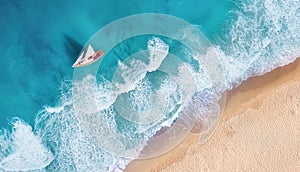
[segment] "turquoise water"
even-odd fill
[[[250,1],[246,0],[235,3],[228,1],[199,1],[195,0],[167,1],[107,1],[60,1],[12,0],[10,1],[0,1],[0,42],[1,58],[4,64],[0,71],[0,126],[9,129],[0,131],[0,171],[17,171],[21,170],[54,171],[122,171],[128,162],[133,159],[143,146],[145,140],[149,139],[162,126],[169,126],[178,114],[177,110],[183,112],[184,119],[188,119],[190,112],[200,112],[193,119],[202,124],[206,130],[213,128],[220,114],[210,115],[206,112],[218,111],[219,107],[211,102],[216,100],[215,94],[219,95],[225,90],[231,89],[249,77],[262,74],[275,68],[290,63],[300,55],[299,47],[300,43],[300,3],[296,1],[272,1],[266,0]],[[169,56],[157,55],[164,60],[157,72],[149,72],[141,82],[136,83],[136,89],[116,98],[115,106],[102,107],[101,116],[91,116],[87,119],[74,115],[74,110],[85,108],[80,106],[85,99],[89,100],[89,88],[78,97],[72,93],[71,89],[76,89],[94,82],[95,78],[87,77],[75,84],[74,88],[72,84],[73,70],[72,65],[82,48],[92,35],[102,27],[120,18],[135,14],[149,12],[169,14],[183,19],[197,26],[212,43],[210,49],[219,57],[220,65],[212,67],[221,70],[226,80],[221,81],[217,78],[210,78],[209,84],[201,85],[203,73],[196,65],[197,57],[190,54],[184,57],[192,67],[187,66],[187,71],[192,71],[190,75],[181,75],[187,78],[191,77],[191,83],[195,88],[188,87],[180,93],[176,87],[172,87],[177,78],[168,78],[167,73],[173,70],[167,66],[171,63],[180,64],[171,60]],[[114,112],[123,112],[123,103],[131,96],[141,96],[135,100],[146,100],[152,90],[159,91],[158,87],[164,88],[164,93],[168,95],[172,103],[168,105],[173,110],[166,119],[149,127],[145,124],[132,124],[128,119],[133,116],[120,116]],[[99,84],[96,93],[103,105],[115,97],[109,97],[114,90],[110,79],[105,81],[112,75],[108,73]],[[162,46],[172,52],[176,53],[176,45],[163,38],[146,37],[155,44],[152,46],[146,45],[140,46],[149,50]],[[129,156],[120,156],[119,151],[140,146]],[[149,101],[136,102],[137,109],[148,108]],[[189,92],[195,93],[191,101],[184,105],[183,97],[189,95]],[[148,83],[156,83],[165,85],[149,89]],[[100,145],[94,143],[95,139],[100,143],[107,141]],[[120,47],[116,47],[116,53],[120,53]],[[132,47],[133,52],[141,47]],[[122,73],[127,70],[119,70],[121,79]],[[79,103],[75,107],[71,100]],[[95,137],[87,137],[86,132]],[[126,59],[121,59],[124,63],[126,68]],[[101,64],[103,68],[110,63]],[[158,106],[165,102],[157,102]],[[200,92],[198,87],[204,88]]]
[[[41,109],[43,105],[55,105],[58,100],[59,94],[59,88],[63,79],[70,79],[74,70],[70,67],[86,42],[95,32],[105,25],[117,19],[138,13],[153,12],[159,12],[174,15],[182,18],[194,24],[199,24],[206,35],[212,38],[221,31],[226,19],[226,13],[233,7],[232,3],[225,1],[220,2],[216,1],[204,2],[206,1],[164,1],[160,3],[153,1],[132,1],[124,3],[123,1],[102,1],[94,0],[87,3],[84,1],[70,1],[66,0],[60,1],[55,0],[50,2],[29,0],[22,0],[18,1],[0,1],[0,19],[1,23],[0,32],[1,38],[0,49],[2,53],[1,59],[7,63],[0,69],[1,77],[1,91],[0,125],[6,127],[10,118],[17,116],[32,124],[37,111]],[[195,2],[198,7],[196,10],[191,10]]]

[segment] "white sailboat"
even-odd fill
[[[80,67],[89,65],[93,63],[99,59],[104,55],[104,52],[101,50],[100,50],[96,52],[94,51],[93,47],[89,44],[86,50],[82,52],[76,61],[73,65],[72,67]]]

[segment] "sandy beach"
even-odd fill
[[[222,118],[213,135],[205,144],[201,144],[197,143],[199,135],[191,134],[179,145],[171,151],[159,157],[145,160],[136,160],[130,163],[125,170],[126,172],[141,171],[162,171],[166,172],[181,171],[190,171],[192,172],[205,171],[300,171],[300,68],[300,58],[296,61],[286,66],[278,68],[262,76],[253,77],[242,83],[240,86],[229,92],[226,106]]]

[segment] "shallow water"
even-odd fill
[[[187,123],[189,118],[194,118],[204,126],[204,132],[214,126],[219,116],[216,111],[216,116],[201,112],[220,110],[216,105],[209,102],[215,102],[221,92],[227,89],[231,89],[250,76],[259,75],[290,62],[299,56],[300,35],[298,32],[300,24],[300,3],[296,1],[271,1],[267,0],[251,1],[240,1],[235,4],[228,1],[164,1],[159,4],[155,1],[133,1],[124,3],[115,1],[90,1],[86,3],[78,1],[59,1],[39,2],[31,0],[21,1],[0,1],[0,27],[2,59],[7,63],[0,70],[0,126],[5,127],[11,122],[12,132],[4,130],[0,135],[0,171],[11,170],[86,171],[93,171],[122,170],[132,157],[136,157],[148,138],[152,136],[162,126],[170,125],[179,113],[168,113],[164,119],[154,125],[132,123],[133,113],[128,116],[119,116],[116,112],[128,111],[132,109],[123,109],[122,103],[127,101],[129,96],[134,101],[134,107],[140,111],[144,111],[153,104],[157,107],[166,101],[156,104],[147,99],[148,95],[156,96],[153,90],[166,93],[171,101],[167,103],[168,111],[178,108]],[[207,57],[217,54],[221,64],[216,68],[208,68],[212,71],[222,71],[225,79],[211,78],[206,82],[202,75],[200,68],[194,67],[199,56],[184,56],[183,60],[188,73],[177,74],[182,77],[170,79],[166,73],[173,71],[162,64],[155,69],[163,69],[155,73],[146,74],[151,69],[144,65],[145,75],[141,75],[143,79],[132,84],[134,88],[126,88],[129,95],[115,96],[125,91],[114,89],[112,80],[122,83],[126,82],[126,77],[136,77],[121,75],[127,72],[126,64],[141,64],[136,66],[138,70],[142,63],[128,59],[123,61],[124,67],[116,70],[119,75],[113,77],[111,73],[102,74],[100,69],[98,78],[88,77],[76,83],[74,88],[71,82],[73,71],[72,64],[86,42],[98,29],[115,20],[134,13],[156,12],[168,14],[180,17],[197,26],[208,38],[213,43],[206,53]],[[163,38],[146,37],[148,41],[154,40],[153,46],[142,45],[148,50],[166,47],[172,52],[176,53],[176,45]],[[93,114],[93,107],[85,109],[84,103],[91,98],[91,96],[102,104],[100,117],[93,115],[88,118],[81,118],[82,112]],[[181,90],[175,87],[173,81],[180,84],[180,78],[191,78],[191,85],[195,85],[194,89],[180,85]],[[142,46],[129,40],[122,46],[116,47],[111,56],[122,53],[127,44]],[[92,85],[77,97],[70,91],[78,86]],[[148,83],[153,83],[153,76],[162,78],[156,84],[161,83],[159,87],[151,88]],[[167,57],[163,54],[157,54],[167,64],[171,64]],[[197,91],[200,91],[192,96],[191,100],[185,102],[183,98]],[[202,115],[190,117],[191,112],[196,110]],[[141,47],[133,47],[127,53],[135,52]],[[18,154],[26,157],[26,161],[19,161]],[[101,63],[103,69],[112,62]],[[156,121],[160,116],[151,116],[151,120]],[[101,144],[105,138],[106,142],[101,145],[94,143],[95,139]],[[125,150],[130,150],[126,155],[119,156]],[[97,87],[93,87],[95,79],[99,81]],[[88,95],[92,91],[100,94]],[[164,110],[152,114],[161,114]],[[145,122],[150,119],[139,119]],[[182,73],[186,68],[181,68]],[[124,157],[130,157],[127,161]],[[20,118],[11,118],[15,116]],[[110,105],[115,102],[114,106]]]

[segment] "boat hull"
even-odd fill
[[[83,58],[75,63],[73,66],[75,68],[80,67],[87,66],[95,62],[101,58],[104,54],[104,52],[100,50],[100,51],[95,52],[95,53],[88,57]]]

